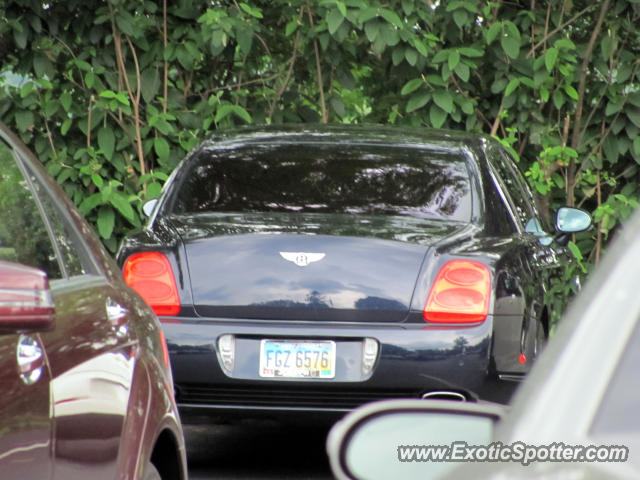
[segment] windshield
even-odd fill
[[[185,164],[174,185],[169,205],[169,213],[184,214],[219,212],[284,212],[386,215],[401,215],[425,218],[444,218],[468,222],[471,217],[471,202],[470,181],[465,158],[460,154],[409,147],[348,145],[296,144],[247,145],[232,149],[204,149],[197,153]]]

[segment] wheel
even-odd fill
[[[543,351],[547,341],[547,336],[544,325],[539,318],[536,322],[536,331],[534,339],[533,352],[533,359],[537,358]]]
[[[162,478],[160,474],[154,465],[149,461],[146,466],[144,472],[142,479],[143,480],[162,480]]]

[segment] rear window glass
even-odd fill
[[[178,177],[169,204],[169,213],[184,214],[215,212],[282,212],[404,215],[418,217],[441,217],[468,222],[471,217],[471,196],[469,175],[465,158],[452,153],[405,147],[384,147],[353,145],[303,145],[297,144],[244,147],[226,150],[203,150],[188,160]]]

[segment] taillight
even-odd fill
[[[180,301],[173,271],[166,256],[158,252],[144,252],[131,255],[126,261],[124,267],[124,279],[126,283],[139,293],[144,300],[149,304],[157,315],[164,316],[178,315],[180,308]]]
[[[425,321],[439,323],[475,323],[484,321],[487,317],[491,293],[491,276],[488,268],[482,263],[469,260],[452,260],[445,264],[439,272],[432,287],[426,302],[423,314]]]

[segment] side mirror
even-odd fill
[[[592,220],[590,215],[583,210],[571,207],[561,207],[556,213],[556,229],[559,233],[555,239],[561,245],[566,245],[568,242],[571,234],[586,230],[591,226]]]
[[[150,200],[145,203],[144,204],[142,208],[144,214],[148,217],[150,217],[154,210],[158,202],[158,199],[153,199],[151,200]]]
[[[486,445],[490,443],[495,423],[502,417],[505,408],[495,405],[475,404],[433,400],[391,400],[369,404],[353,411],[336,424],[330,431],[327,441],[327,450],[333,474],[338,479],[355,479],[380,480],[392,478],[413,479],[433,479],[440,478],[458,466],[458,463],[432,457],[432,461],[424,457],[430,446],[432,455],[441,455],[458,444],[461,449],[466,445]]]
[[[556,214],[556,229],[562,233],[577,233],[588,229],[591,225],[591,216],[586,212],[580,209],[569,207],[561,207]]]
[[[53,326],[55,311],[47,276],[43,271],[30,267],[0,260],[0,331],[32,331],[47,330]]]

